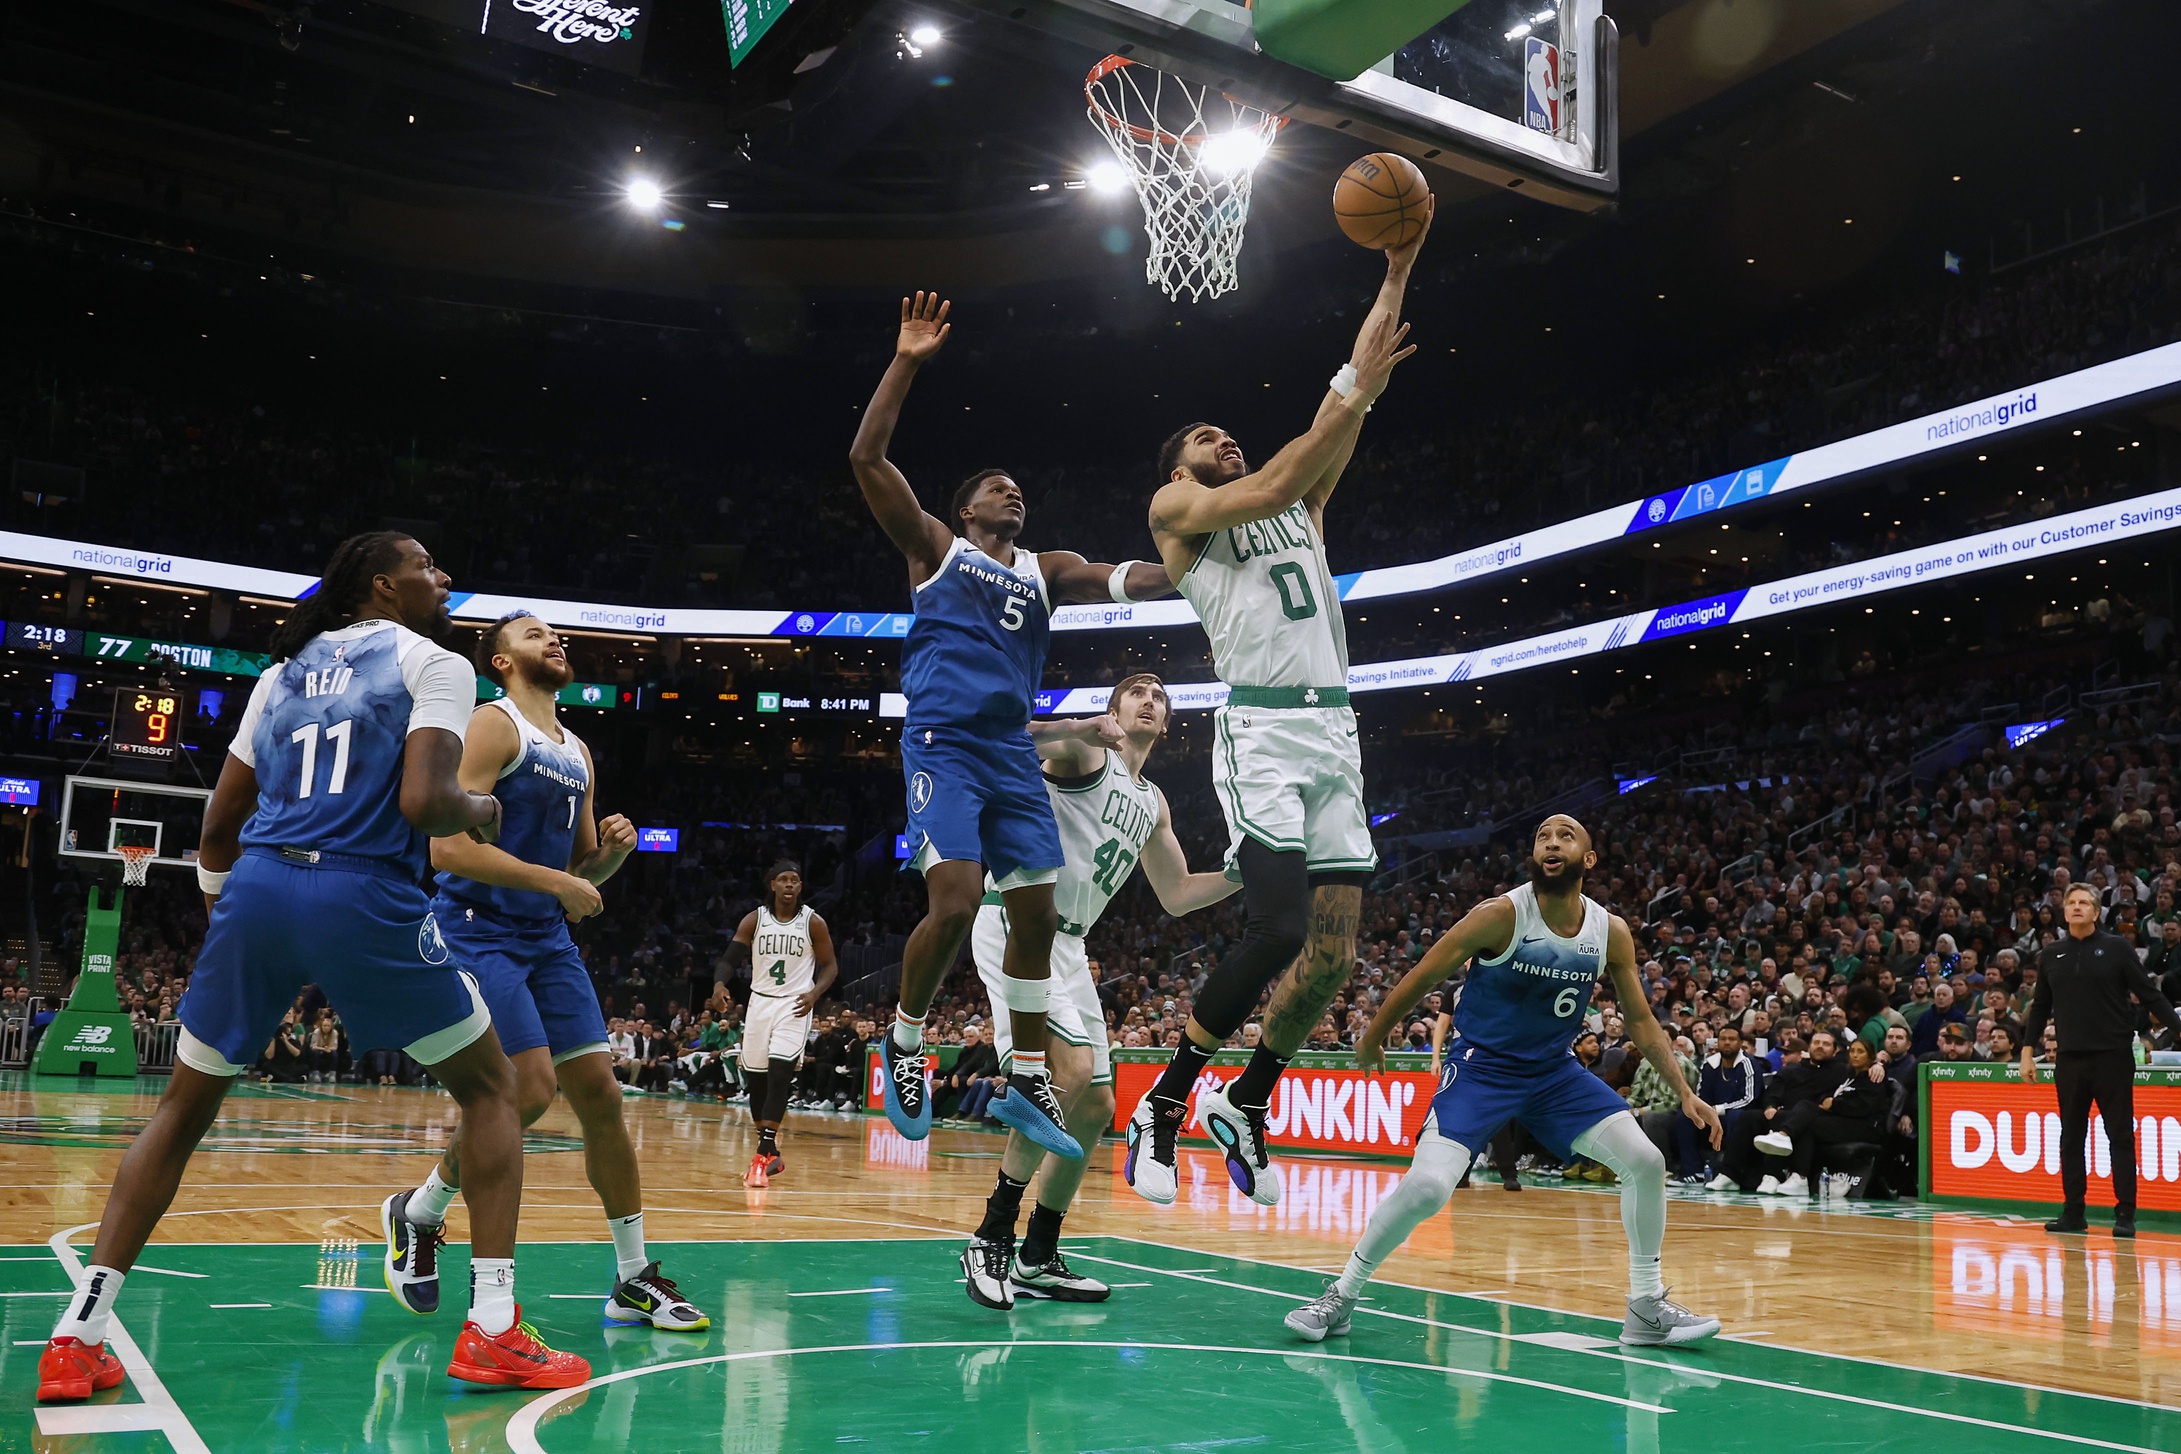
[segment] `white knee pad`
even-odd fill
[[[1026,1012],[1044,1013],[1050,1009],[1052,981],[1049,977],[1032,980],[1003,975],[999,976],[995,996],[1007,1009]]]

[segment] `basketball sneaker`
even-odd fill
[[[1352,1329],[1352,1314],[1361,1298],[1342,1292],[1336,1280],[1317,1298],[1287,1313],[1283,1321],[1287,1327],[1313,1343],[1322,1342],[1327,1336],[1348,1336]]]
[[[1001,1123],[1020,1132],[1046,1151],[1070,1160],[1081,1160],[1085,1154],[1084,1148],[1066,1129],[1064,1116],[1048,1075],[1018,1073],[1010,1077],[1005,1089],[988,1104],[988,1113]]]
[[[1137,1104],[1125,1129],[1124,1179],[1142,1197],[1158,1205],[1171,1205],[1179,1191],[1176,1146],[1180,1125],[1187,1107],[1177,1103],[1155,1103],[1153,1095],[1148,1091]]]
[[[907,1140],[924,1140],[928,1135],[931,1122],[930,1080],[924,1049],[902,1050],[889,1030],[882,1038],[886,1074],[883,1078],[883,1108],[894,1129]]]
[[[1638,1346],[1690,1344],[1708,1339],[1721,1332],[1721,1322],[1715,1318],[1697,1315],[1670,1300],[1670,1288],[1655,1296],[1631,1297],[1627,1300],[1627,1312],[1618,1341],[1625,1345]]]
[[[984,1307],[1002,1311],[1011,1310],[1014,1304],[1014,1290],[1009,1277],[1015,1242],[1012,1233],[992,1239],[973,1236],[960,1256],[967,1292],[972,1301]]]
[[[1101,1302],[1110,1297],[1111,1288],[1098,1280],[1074,1273],[1057,1249],[1042,1266],[1031,1268],[1018,1257],[1013,1260],[1009,1279],[1016,1294],[1032,1298],[1081,1303]]]
[[[590,1364],[578,1355],[556,1351],[543,1344],[534,1327],[523,1321],[518,1304],[515,1322],[503,1334],[487,1335],[474,1321],[464,1321],[447,1372],[450,1378],[481,1385],[535,1389],[573,1388],[589,1380]]]
[[[414,1224],[405,1216],[409,1190],[393,1194],[381,1205],[382,1229],[386,1244],[383,1268],[385,1285],[401,1306],[414,1314],[429,1315],[438,1311],[440,1290],[437,1257],[444,1234],[443,1224]]]
[[[744,1187],[752,1189],[760,1189],[768,1186],[770,1159],[760,1150],[754,1154],[743,1180]]]
[[[1259,1205],[1277,1205],[1282,1194],[1278,1173],[1271,1168],[1264,1143],[1266,1108],[1234,1106],[1223,1087],[1200,1091],[1197,1103],[1200,1122],[1224,1153],[1228,1175],[1235,1186]]]
[[[621,1324],[647,1323],[655,1329],[673,1332],[703,1331],[709,1327],[710,1319],[683,1296],[674,1282],[661,1274],[659,1261],[654,1259],[635,1275],[621,1281],[604,1305],[603,1314],[609,1321]]]
[[[73,1337],[56,1337],[49,1341],[39,1359],[36,1398],[37,1403],[72,1402],[87,1399],[93,1392],[108,1390],[120,1385],[124,1378],[124,1368],[103,1343],[88,1345]]]

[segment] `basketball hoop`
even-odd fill
[[[114,851],[123,861],[123,877],[122,882],[124,886],[143,886],[147,884],[147,875],[151,860],[156,856],[156,849],[148,845],[117,845]]]
[[[1210,89],[1112,54],[1091,69],[1084,84],[1088,113],[1129,175],[1143,210],[1150,247],[1145,276],[1174,300],[1187,294],[1191,302],[1219,296],[1236,287],[1235,265],[1248,215],[1253,173],[1288,120],[1219,92],[1216,102]]]

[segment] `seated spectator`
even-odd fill
[[[935,1079],[933,1090],[934,1113],[942,1116],[949,1096],[960,1097],[966,1104],[971,1087],[998,1073],[998,1057],[986,1040],[983,1026],[973,1024],[965,1029],[963,1046],[953,1065]],[[975,1120],[975,1116],[957,1112],[958,1118]]]
[[[1788,1053],[1780,1070],[1767,1081],[1753,1114],[1744,1114],[1724,1146],[1718,1165],[1742,1192],[1777,1193],[1782,1183],[1763,1167],[1758,1158],[1760,1138],[1774,1138],[1766,1149],[1771,1156],[1783,1155],[1792,1149],[1791,1129],[1816,1113],[1816,1103],[1839,1084],[1838,1066],[1834,1064],[1837,1043],[1829,1031],[1817,1030],[1810,1037],[1807,1050]]]
[[[1730,1136],[1762,1092],[1764,1077],[1758,1062],[1743,1052],[1741,1031],[1731,1023],[1719,1030],[1717,1051],[1704,1061],[1696,1084],[1700,1097],[1719,1111],[1723,1125]],[[1710,1184],[1713,1190],[1727,1190],[1734,1182],[1722,1173],[1713,1176],[1715,1155],[1706,1136],[1700,1135],[1697,1125],[1679,1111],[1674,1127],[1683,1184]]]
[[[1781,1195],[1814,1195],[1811,1180],[1816,1174],[1817,1158],[1827,1147],[1859,1143],[1882,1146],[1885,1132],[1881,1122],[1893,1099],[1885,1071],[1868,1044],[1860,1039],[1849,1042],[1846,1069],[1840,1073],[1832,1090],[1816,1102],[1816,1113],[1798,1120],[1790,1134],[1793,1144],[1788,1160],[1790,1175],[1779,1185]]]

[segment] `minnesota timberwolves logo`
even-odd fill
[[[449,950],[434,914],[427,913],[418,930],[418,952],[423,962],[430,965],[441,965],[448,962]]]
[[[933,781],[927,772],[919,771],[912,775],[909,786],[909,804],[911,812],[920,813],[929,805],[933,795]]]

